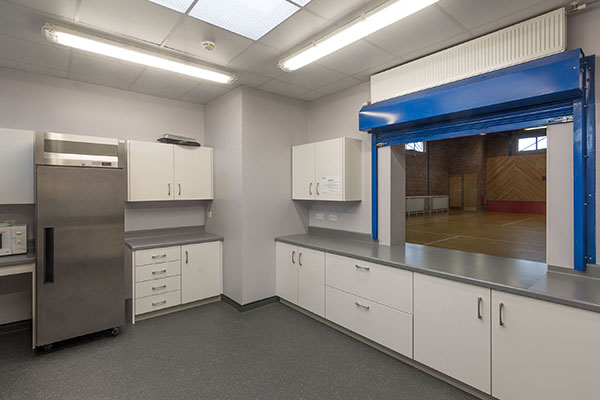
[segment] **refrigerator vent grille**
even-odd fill
[[[381,73],[371,77],[371,99],[373,103],[393,98],[493,71],[565,51],[566,47],[566,19],[565,8],[557,10],[493,33]]]

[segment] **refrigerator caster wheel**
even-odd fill
[[[53,344],[46,344],[48,345],[44,345],[43,348],[44,351],[51,351],[53,348]]]
[[[111,334],[114,337],[118,336],[120,333],[120,328],[118,327],[116,327],[112,329]]]

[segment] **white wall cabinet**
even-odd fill
[[[133,292],[134,304],[131,321],[135,322],[135,316],[220,295],[222,291],[222,241],[211,242],[136,251],[132,252],[133,278]]]
[[[208,243],[192,244],[181,247],[182,260],[181,273],[181,292],[182,304],[220,295],[222,283],[221,264],[221,242],[210,242]]]
[[[153,142],[128,141],[128,201],[135,201],[201,200],[213,198],[213,152],[211,148],[178,146]]]
[[[322,252],[277,242],[276,247],[276,293],[279,297],[320,316],[325,316],[325,254]]]
[[[491,390],[490,327],[491,316],[490,301],[491,293],[489,289],[420,274],[414,274],[414,359],[419,362],[489,394]]]
[[[600,314],[543,301],[496,291],[492,291],[492,395],[501,400],[539,399],[552,400],[585,400],[598,398],[600,391],[600,380],[598,379],[597,366],[600,359],[600,345],[598,339],[600,332]]]
[[[357,139],[343,137],[335,139],[292,147],[292,169],[293,173],[292,198],[296,200],[350,201],[358,201],[362,199],[362,142]]]
[[[9,129],[0,129],[0,171],[3,171],[0,175],[0,204],[34,204],[34,132]]]

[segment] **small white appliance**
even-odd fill
[[[27,253],[27,225],[13,225],[11,226],[0,226],[0,256],[20,254]]]

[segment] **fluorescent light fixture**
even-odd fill
[[[427,7],[435,3],[440,0],[393,0],[385,3],[379,7],[337,30],[331,34],[319,40],[297,53],[281,60],[279,64],[280,68],[286,71],[294,71],[322,58],[338,50],[394,23]]]
[[[171,9],[177,11],[181,13],[186,13],[186,12],[195,0],[148,0],[151,2]]]
[[[548,127],[546,126],[539,126],[535,127],[532,127],[523,129],[526,131],[538,130],[542,129],[546,129]]]
[[[193,17],[254,40],[258,40],[267,33],[297,11],[300,7],[285,0],[200,0],[188,14]]]
[[[192,64],[182,60],[153,53],[137,48],[116,42],[103,39],[51,24],[45,24],[42,29],[43,34],[47,40],[66,46],[146,66],[224,84],[232,83],[236,79],[235,75],[224,71],[220,71],[196,64]]]

